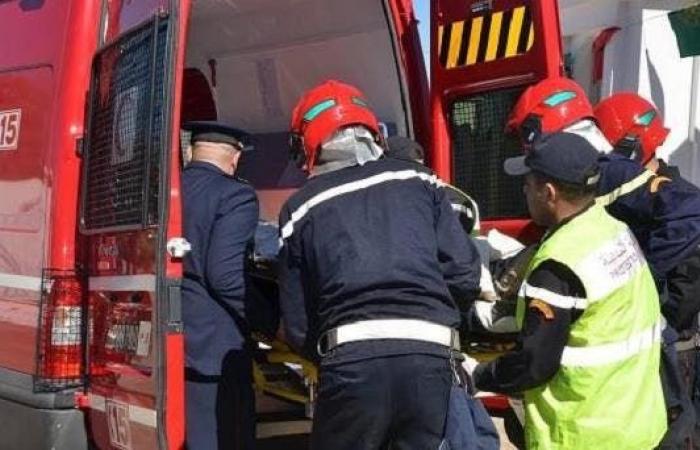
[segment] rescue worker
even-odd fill
[[[661,182],[653,172],[645,169],[637,162],[615,152],[596,124],[593,109],[581,87],[572,80],[564,78],[548,78],[526,89],[519,99],[510,115],[506,130],[518,134],[526,149],[543,136],[561,131],[573,133],[583,137],[600,152],[601,179],[598,185],[597,202],[606,207],[607,212],[628,225],[642,248],[660,292],[664,292],[667,275],[694,251],[700,241],[700,195],[688,191],[685,187],[673,182]],[[670,428],[669,433],[686,435],[691,412],[677,400],[685,394],[677,383],[669,382],[680,377],[674,345],[674,332],[665,329],[661,371],[670,422],[679,417],[679,406],[685,414],[676,425],[687,430],[680,432],[675,426]]]
[[[280,299],[286,339],[293,348],[320,364],[318,395],[311,437],[311,449],[438,449],[443,437],[448,399],[452,383],[451,356],[458,346],[459,307],[467,308],[479,293],[479,256],[454,215],[441,182],[427,169],[414,163],[383,157],[384,148],[377,120],[361,92],[354,87],[331,79],[305,93],[294,108],[291,127],[292,151],[310,174],[308,182],[286,202],[281,211]]]
[[[508,159],[503,166],[510,176],[525,176],[524,191],[532,219],[547,230],[530,264],[518,300],[517,320],[521,325],[519,348],[490,362],[470,367],[474,384],[480,390],[510,394],[524,392],[526,445],[528,449],[593,449],[638,450],[655,448],[667,428],[662,389],[658,375],[662,320],[654,281],[644,257],[628,227],[612,217],[594,200],[600,173],[597,150],[582,137],[569,133],[556,133],[534,143],[527,155]]]
[[[182,285],[182,307],[185,337],[186,367],[186,439],[189,450],[230,449],[251,449],[255,446],[254,397],[252,386],[252,362],[248,343],[249,339],[245,308],[246,284],[244,269],[246,254],[253,237],[258,218],[258,202],[253,188],[235,176],[237,165],[248,138],[245,132],[217,122],[190,122],[185,127],[192,132],[192,160],[183,171],[182,181],[184,236],[191,246],[191,251],[184,257],[184,273]]]
[[[665,340],[675,343],[682,374],[675,371],[664,371],[665,384],[675,386],[669,393],[686,391],[683,395],[677,395],[672,401],[670,427],[669,431],[660,448],[687,448],[692,435],[698,443],[694,409],[689,400],[696,396],[694,391],[696,350],[695,345],[698,328],[698,313],[700,309],[700,247],[696,249],[667,274],[665,286],[661,293],[662,311],[670,327],[665,333],[672,335]],[[603,133],[613,146],[615,152],[637,161],[656,174],[656,189],[663,183],[674,182],[676,186],[691,195],[698,195],[699,189],[682,178],[677,167],[670,166],[656,155],[656,151],[664,142],[669,132],[663,125],[663,119],[654,105],[634,92],[621,92],[604,99],[594,109],[595,118]],[[675,352],[671,352],[670,357],[675,357]]]
[[[601,181],[598,187],[598,202],[604,204],[612,216],[623,221],[631,228],[644,252],[658,286],[663,286],[666,275],[694,250],[700,242],[700,196],[675,182],[660,182],[654,173],[645,169],[637,162],[614,152],[612,147],[596,124],[593,109],[581,87],[572,80],[564,78],[548,78],[526,89],[514,107],[508,120],[506,132],[518,134],[525,149],[542,136],[561,131],[574,133],[584,137],[600,152]]]

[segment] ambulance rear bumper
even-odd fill
[[[57,393],[33,393],[32,376],[0,368],[0,420],[2,427],[0,434],[0,450],[31,449],[87,450],[88,446],[84,415],[80,410],[73,408],[73,392]]]

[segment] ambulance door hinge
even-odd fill
[[[85,144],[86,146],[85,140],[83,136],[76,138],[75,149],[76,154],[78,158],[82,158],[85,153]]]
[[[181,286],[179,282],[171,279],[168,284],[167,293],[168,298],[167,305],[167,328],[169,332],[176,333],[182,333],[184,329],[182,319],[182,307]]]

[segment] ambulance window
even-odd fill
[[[503,171],[503,162],[506,158],[520,154],[520,149],[516,140],[505,135],[504,128],[509,111],[522,91],[521,87],[474,95],[460,98],[453,102],[450,113],[450,122],[452,142],[452,178],[455,185],[471,195],[478,202],[483,218],[527,217],[527,211],[522,189],[521,180],[506,175]]]
[[[84,183],[82,220],[86,230],[155,225],[158,219],[159,177],[164,134],[165,92],[167,22],[162,20],[157,23],[152,22],[130,33],[104,49],[96,56],[93,66],[88,143],[84,164]]]

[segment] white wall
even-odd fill
[[[658,155],[681,168],[682,175],[700,186],[700,107],[698,99],[691,96],[691,87],[693,78],[700,84],[700,69],[693,70],[693,58],[680,58],[675,37],[667,17],[668,12],[689,5],[689,0],[658,0],[624,1],[597,0],[593,1],[573,0],[562,0],[561,5],[563,31],[568,49],[574,56],[574,76],[588,91],[592,98],[603,97],[622,90],[634,91],[653,101],[665,117],[665,123],[672,131]],[[591,83],[592,61],[592,43],[600,31],[611,26],[621,27],[606,47],[604,61],[603,79],[599,87]],[[690,124],[691,108],[696,109],[694,124]]]

